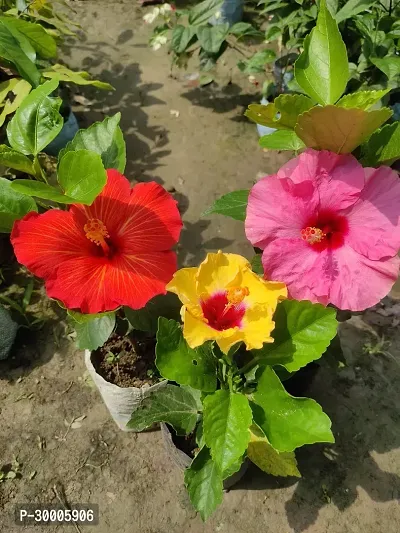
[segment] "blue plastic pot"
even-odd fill
[[[242,20],[244,0],[225,0],[222,5],[220,9],[220,17],[216,18],[214,15],[209,21],[212,25],[216,25],[220,24],[229,23],[230,26]]]
[[[76,118],[73,112],[71,110],[68,117],[64,122],[63,127],[58,135],[43,151],[49,155],[57,156],[62,149],[72,140],[79,129],[79,126]]]

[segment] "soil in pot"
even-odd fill
[[[97,373],[107,381],[123,388],[130,387],[142,387],[147,384],[151,386],[159,381],[159,376],[155,364],[155,347],[156,341],[154,337],[143,332],[135,331],[128,336],[122,336],[117,334],[113,334],[104,345],[95,351],[92,355],[92,363]]]
[[[171,430],[170,432],[174,445],[188,456],[193,459],[195,456],[197,451],[199,451],[198,444],[197,446],[195,432],[190,433],[192,434],[181,436],[176,434],[174,430]]]

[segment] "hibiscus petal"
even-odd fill
[[[377,304],[380,300],[388,294],[396,281],[399,273],[400,260],[397,256],[386,260],[371,260],[356,252],[349,246],[344,246],[330,252],[326,250],[320,254],[319,262],[315,264],[314,271],[320,270],[318,265],[322,265],[324,276],[329,282],[330,287],[329,302],[341,309],[347,309],[353,311],[362,311]]]
[[[327,299],[329,287],[324,281],[321,270],[314,269],[315,262],[319,259],[320,253],[312,248],[300,239],[280,239],[274,241],[267,246],[263,253],[262,260],[264,271],[264,277],[269,280],[281,281],[287,285],[288,292],[291,298],[302,300],[308,300],[325,304],[328,303]]]
[[[400,218],[399,214],[400,198],[400,181],[396,172],[388,167],[381,167],[377,169],[365,169],[368,176],[368,181],[362,192],[359,200],[345,213],[349,224],[349,232],[345,241],[356,251],[368,258],[375,260],[396,255],[400,247]]]
[[[224,291],[231,286],[241,286],[242,270],[244,267],[251,268],[251,266],[247,260],[241,256],[236,254],[224,253],[220,251],[217,253],[209,253],[206,258],[201,264],[198,270],[197,279],[197,292],[198,296],[207,295],[211,296],[217,292]]]
[[[62,262],[89,255],[92,245],[69,212],[53,209],[42,214],[30,213],[20,220],[15,222],[11,236],[11,241],[18,261],[25,266],[34,274],[40,277],[46,277],[52,275]]]
[[[365,183],[365,175],[364,170],[355,157],[350,154],[343,154],[339,155],[335,153],[327,151],[317,151],[309,148],[298,157],[291,160],[278,171],[278,178],[288,177],[295,183],[300,183],[310,179],[318,188],[320,197],[320,208],[325,209],[339,210],[347,208],[357,200]]]
[[[319,204],[319,197],[315,188],[311,181],[305,181],[295,184],[289,179],[280,179],[276,176],[269,176],[256,183],[250,192],[245,223],[246,236],[253,245],[263,250],[268,243],[277,238],[295,238],[300,236],[300,231],[306,226],[308,221],[316,211]]]
[[[144,307],[149,300],[157,295],[166,293],[166,285],[171,279],[177,267],[176,254],[171,251],[163,252],[141,253],[134,256],[119,256],[110,261],[103,257],[88,257],[71,260],[61,264],[56,273],[46,281],[46,289],[50,297],[61,300],[67,308],[78,309],[84,313],[96,313],[113,310],[122,305],[137,309]]]

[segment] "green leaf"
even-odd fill
[[[52,186],[42,182],[26,179],[17,179],[12,182],[11,186],[13,190],[21,194],[49,200],[60,203],[67,204],[77,203],[76,199],[64,195],[62,191]]]
[[[245,114],[248,118],[259,124],[269,127],[280,129],[293,129],[297,122],[299,115],[313,107],[311,99],[303,95],[281,95],[272,102],[267,105],[259,104],[250,104]]]
[[[297,151],[306,146],[304,144],[294,131],[290,130],[280,130],[267,135],[262,136],[259,140],[259,145],[263,148],[267,149],[280,150],[293,150]]]
[[[374,4],[375,4],[377,0],[349,0],[337,13],[335,17],[338,24],[342,21],[352,17],[366,10]]]
[[[23,100],[24,100],[31,90],[32,87],[26,80],[14,78],[14,79],[6,81],[1,84],[2,92],[2,102],[9,92],[12,94],[12,97],[9,96],[6,100],[4,106],[0,115],[0,126],[3,125],[8,115],[14,113],[18,108]]]
[[[30,198],[13,190],[10,180],[0,177],[0,232],[10,232],[15,221],[20,219],[28,213],[32,211],[37,212],[37,206],[33,199]]]
[[[194,507],[199,513],[203,521],[207,520],[222,501],[223,497],[223,480],[214,461],[211,458],[209,450],[205,445],[193,460],[189,468],[186,469],[184,478],[190,499]]]
[[[32,175],[36,174],[33,163],[28,157],[23,154],[19,152],[14,150],[6,145],[0,145],[0,165]]]
[[[319,359],[326,350],[337,332],[338,323],[336,319],[336,313],[334,309],[325,307],[320,304],[313,304],[308,301],[285,300],[278,304],[274,317],[275,328],[271,335],[275,341],[271,344],[264,344],[262,349],[252,351],[253,355],[259,356],[261,361],[265,360],[264,364],[282,364],[290,373],[298,370],[312,361]]]
[[[194,25],[198,26],[200,25],[207,24],[209,20],[216,12],[220,10],[224,0],[206,0],[201,2],[195,6],[190,10],[188,19],[189,25]]]
[[[174,381],[181,385],[188,385],[195,389],[207,392],[212,392],[216,390],[217,383],[216,374],[216,359],[214,356],[211,343],[207,343],[195,349],[191,349],[188,345],[183,336],[180,324],[174,320],[170,320],[160,317],[158,326],[156,352],[156,365],[162,376],[170,381]]]
[[[132,309],[128,307],[124,307],[124,310],[126,317],[134,329],[148,332],[156,334],[158,327],[158,321],[159,317],[164,317],[169,319],[178,320],[180,319],[181,302],[176,295],[168,292],[166,295],[159,295],[150,300],[145,307],[138,309]]]
[[[121,114],[118,113],[111,117],[107,117],[101,122],[97,122],[93,124],[88,128],[79,130],[74,137],[59,154],[59,162],[66,153],[83,149],[91,151],[100,155],[105,169],[116,169],[124,173],[126,162],[126,148],[121,129],[119,125]]]
[[[238,190],[227,194],[216,200],[212,206],[202,213],[202,216],[207,216],[211,214],[221,214],[243,222],[246,217],[246,212],[249,194],[250,190]]]
[[[74,312],[68,312],[74,321],[73,325],[77,334],[76,340],[79,349],[95,350],[101,346],[107,341],[114,329],[115,325],[115,313],[107,313],[90,315],[86,315]]]
[[[251,261],[251,266],[253,271],[257,274],[262,277],[264,276],[264,271],[262,263],[262,254],[256,254]]]
[[[239,39],[243,37],[259,37],[261,38],[265,35],[260,31],[253,27],[252,24],[244,22],[239,22],[232,25],[229,30],[229,33],[235,35]]]
[[[271,49],[267,49],[256,52],[252,57],[245,61],[239,62],[238,67],[246,74],[265,73],[265,69],[266,65],[272,62],[276,59],[276,53]]]
[[[245,453],[250,437],[249,428],[252,422],[252,413],[246,396],[239,393],[235,393],[225,389],[221,389],[207,396],[203,402],[204,409],[203,414],[203,429],[205,442],[210,449],[212,457],[221,472],[223,472],[236,462]]]
[[[263,431],[274,449],[281,452],[290,452],[301,446],[318,442],[335,442],[331,429],[331,422],[318,403],[311,399],[294,397],[287,393],[279,379],[271,367],[266,366],[259,369],[257,376],[258,386],[254,396],[253,412],[254,420]]]
[[[171,49],[177,54],[181,54],[187,49],[196,33],[196,28],[191,26],[186,27],[177,23],[172,32],[171,41]]]
[[[61,98],[52,98],[48,96],[58,87],[58,81],[54,80],[46,83],[31,91],[29,95],[23,100],[9,124],[7,128],[7,134],[9,142],[14,149],[27,155],[31,154],[36,155],[41,151],[58,135],[62,128],[63,124],[63,119],[59,112],[61,102]]]
[[[348,61],[346,47],[339,32],[337,24],[327,8],[325,0],[321,0],[319,13],[316,26],[304,41],[304,50],[297,60],[294,67],[296,81],[305,92],[313,99],[322,105],[335,103],[344,92],[349,78]]]
[[[204,51],[210,54],[217,54],[229,31],[229,22],[224,24],[220,24],[213,26],[198,26],[196,30],[196,34],[200,44]]]
[[[269,42],[278,39],[282,34],[282,30],[281,26],[273,25],[268,27],[266,32],[265,35],[265,40]]]
[[[379,165],[390,165],[396,160],[400,159],[400,122],[395,122],[395,123],[387,125],[375,132],[362,147],[363,156],[362,161],[363,166],[370,166],[375,167]]]
[[[72,198],[77,202],[87,205],[91,205],[95,199],[105,186],[107,177],[100,154],[87,150],[78,150],[65,153],[58,164],[58,180],[66,195]]]
[[[339,0],[326,0],[326,3],[329,10],[334,17],[338,9]]]
[[[307,146],[320,150],[327,150],[338,153],[350,153],[369,138],[375,130],[387,121],[392,116],[392,111],[387,108],[371,111],[365,111],[361,109],[332,106],[317,106],[299,116],[298,122],[295,128],[295,132]]]
[[[394,78],[400,74],[400,57],[396,56],[388,56],[383,58],[371,57],[369,58],[372,63],[387,76],[388,79],[390,80]]]
[[[263,471],[272,475],[285,477],[289,476],[302,477],[297,467],[297,463],[294,452],[279,452],[272,447],[262,430],[255,424],[253,424],[250,429],[251,435],[247,450],[247,455],[249,459]]]
[[[335,104],[339,107],[350,108],[357,108],[365,110],[369,109],[383,98],[391,89],[384,89],[382,90],[376,90],[362,91],[350,94],[345,95]]]
[[[178,435],[185,435],[189,434],[194,430],[197,420],[198,415],[196,399],[188,390],[175,385],[167,385],[157,390],[148,397],[143,399],[138,410],[133,413],[127,427],[136,431],[141,431],[158,422],[164,422],[171,425],[175,430]]]
[[[24,35],[28,40],[36,52],[42,57],[47,59],[55,57],[57,54],[57,45],[55,39],[39,24],[29,22],[20,18],[10,17],[0,17],[0,20],[13,27]]]
[[[21,76],[33,86],[39,86],[41,75],[34,62],[35,58],[35,53],[29,42],[22,33],[5,22],[3,16],[0,21],[0,56],[13,63]]]
[[[46,78],[52,79],[69,83],[73,83],[77,85],[91,85],[97,88],[110,91],[114,90],[114,87],[108,83],[97,80],[92,80],[89,74],[85,71],[73,71],[63,65],[59,64],[55,64],[49,68],[42,71],[43,76]]]

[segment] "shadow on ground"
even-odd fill
[[[353,505],[358,497],[357,490],[360,486],[373,501],[384,502],[400,499],[400,476],[380,469],[373,454],[383,454],[400,447],[400,403],[398,392],[400,385],[399,359],[363,354],[362,349],[366,339],[364,332],[349,323],[344,323],[341,330],[341,339],[345,352],[351,353],[351,365],[339,371],[321,366],[316,379],[306,395],[319,402],[332,421],[332,426],[336,441],[335,445],[317,445],[300,448],[296,453],[300,471],[304,475],[299,481],[294,478],[276,478],[268,476],[252,465],[243,480],[234,488],[256,490],[277,489],[297,484],[291,499],[285,505],[288,521],[295,533],[302,533],[316,522],[320,509],[326,505],[334,504],[340,512]],[[398,343],[394,342],[392,352],[399,354]]]

